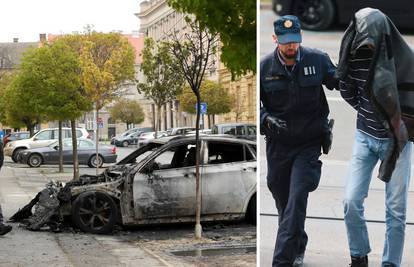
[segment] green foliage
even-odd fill
[[[137,124],[141,123],[144,121],[145,115],[142,108],[138,102],[134,100],[124,99],[120,99],[119,101],[115,103],[111,109],[109,110],[110,112],[111,117],[115,120],[119,120],[128,124],[132,124],[130,123]]]
[[[162,42],[155,44],[154,40],[150,38],[146,38],[144,42],[144,48],[142,52],[143,61],[141,65],[141,69],[146,78],[146,81],[138,83],[137,88],[138,92],[144,94],[146,98],[153,100],[156,105],[160,106],[170,101],[174,100],[181,90],[184,80],[177,61],[169,52],[169,44]]]
[[[233,102],[232,98],[224,88],[217,83],[209,80],[206,80],[202,82],[200,89],[201,102],[206,102],[208,106],[207,110],[207,114],[210,115],[221,114],[230,112]],[[197,102],[196,97],[190,87],[186,86],[181,94],[178,99],[183,110],[189,113],[196,114],[195,106]]]
[[[238,76],[245,74],[249,71],[256,72],[256,0],[218,0],[214,1],[204,0],[168,0],[169,5],[181,12],[194,14],[196,19],[202,27],[206,27],[213,32],[219,33],[222,44],[222,49],[221,60],[233,75]]]
[[[81,80],[87,94],[96,105],[97,110],[114,100],[119,94],[119,87],[127,81],[134,81],[135,74],[135,70],[134,66],[135,58],[134,48],[129,44],[128,40],[118,33],[107,33],[89,32],[81,36],[82,39],[80,51]],[[73,40],[74,45],[80,44],[76,40]]]

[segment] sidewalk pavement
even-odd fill
[[[99,266],[148,266],[153,267],[172,266],[133,243],[125,241],[122,237],[85,234],[69,233],[32,232],[18,227],[18,224],[13,224],[13,231],[4,236],[0,237],[0,267],[5,266]],[[29,202],[44,186],[51,179],[65,182],[72,179],[72,170],[66,167],[64,173],[57,173],[56,169],[45,168],[9,167],[10,162],[0,170],[0,200],[6,220],[20,208]]]

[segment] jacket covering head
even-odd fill
[[[374,108],[380,117],[384,122],[384,126],[389,130],[392,135],[392,141],[385,158],[381,163],[378,177],[387,183],[390,179],[399,155],[408,140],[414,141],[414,54],[397,29],[389,18],[379,10],[370,8],[364,8],[355,13],[355,17],[345,32],[341,43],[339,64],[335,76],[343,81],[348,73],[348,61],[351,55],[359,48],[363,46],[371,46],[374,50],[374,54],[365,88],[366,91]]]

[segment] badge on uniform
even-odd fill
[[[304,67],[304,75],[306,76],[311,75],[315,75],[316,73],[315,66],[306,66],[308,67]]]

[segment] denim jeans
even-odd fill
[[[390,139],[377,139],[357,130],[353,151],[352,159],[350,163],[345,190],[344,209],[344,216],[347,232],[350,251],[351,256],[361,257],[366,255],[371,251],[364,214],[364,200],[367,196],[370,182],[372,177],[373,170],[378,161],[384,159],[387,148],[390,143]],[[412,143],[408,142],[398,158],[395,169],[389,182],[385,184],[386,201],[385,199],[386,209],[385,219],[386,223],[386,231],[382,262],[395,264],[396,266],[400,266],[403,251],[405,231],[407,198],[410,176]]]

